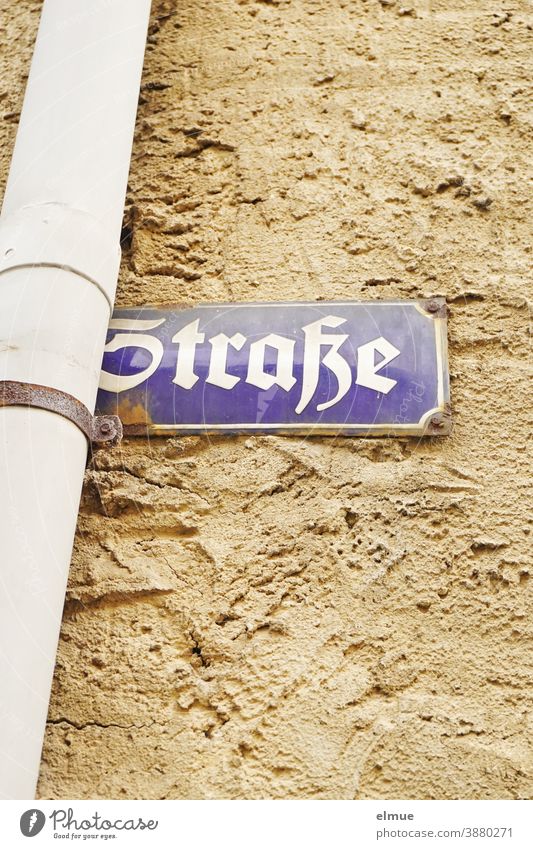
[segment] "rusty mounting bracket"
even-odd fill
[[[85,405],[73,396],[51,387],[15,381],[5,381],[0,381],[0,407],[15,406],[34,407],[58,414],[75,424],[84,434],[91,445],[115,445],[122,439],[123,433],[122,423],[118,416],[93,416]]]

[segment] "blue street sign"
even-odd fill
[[[213,304],[189,308],[161,309],[148,307],[116,310],[111,321],[105,350],[96,412],[121,416],[127,434],[185,434],[205,432],[374,435],[445,434],[450,432],[450,417],[446,333],[446,308],[443,298],[429,301],[320,302]]]

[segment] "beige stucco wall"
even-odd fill
[[[124,254],[118,299],[119,305],[232,300],[385,298],[445,295],[448,300],[454,431],[450,439],[188,438],[126,441],[118,450],[100,452],[87,471],[38,788],[42,798],[520,798],[533,792],[530,547],[527,518],[528,477],[526,447],[527,275],[531,254],[527,184],[532,137],[527,95],[532,42],[526,2],[493,3],[470,0],[155,0],[125,216],[134,238]],[[2,177],[5,181],[39,10],[38,0],[2,0]]]

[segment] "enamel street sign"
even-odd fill
[[[248,433],[252,432],[327,435],[442,435],[450,432],[450,418],[446,334],[446,308],[443,298],[429,301],[305,302],[201,305],[193,308],[162,309],[147,307],[114,311],[106,343],[96,413],[120,415],[127,434],[178,434],[208,432]]]

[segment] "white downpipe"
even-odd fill
[[[105,336],[113,304],[120,259],[119,240],[151,0],[45,0],[0,220],[0,379],[48,385],[75,396],[94,411]],[[75,425],[56,414],[37,409],[0,408],[0,799],[29,799],[34,797],[68,572],[87,451],[86,439]]]

